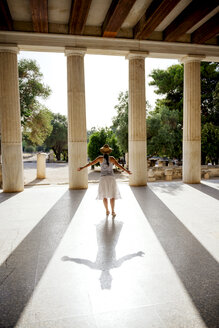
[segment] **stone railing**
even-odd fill
[[[158,180],[163,180],[170,181],[174,179],[182,179],[182,166],[173,166],[171,167],[165,166],[161,167],[156,167],[148,168],[148,182],[152,182]],[[204,179],[208,179],[216,177],[219,177],[219,165],[215,166],[211,166],[203,165],[201,168],[201,178]]]

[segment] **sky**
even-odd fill
[[[128,90],[128,61],[123,57],[118,56],[90,55],[86,54],[84,59],[85,67],[85,87],[86,107],[87,129],[94,127],[104,127],[112,125],[112,118],[116,115],[116,111],[114,107],[118,104],[118,97],[120,92]],[[27,52],[22,52],[18,55],[18,59],[25,58],[36,60],[43,75],[43,82],[52,88],[52,94],[46,101],[42,101],[52,112],[67,115],[67,69],[66,58],[63,53],[28,52]],[[154,92],[154,87],[148,85],[150,80],[149,75],[153,69],[159,68],[164,69],[179,62],[177,60],[167,59],[163,59],[145,58],[146,84],[146,99],[153,108],[157,96]]]

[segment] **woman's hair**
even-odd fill
[[[106,160],[108,167],[109,165],[109,155],[106,153],[103,155]]]

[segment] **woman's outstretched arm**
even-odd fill
[[[129,174],[132,174],[131,171],[130,171],[126,169],[118,163],[116,159],[114,157],[110,157],[111,160],[113,164],[117,165],[116,166]]]
[[[80,171],[85,168],[95,164],[101,161],[102,157],[100,156],[98,157],[94,160],[93,161],[88,163],[84,166],[78,168],[77,170]]]

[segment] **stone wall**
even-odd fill
[[[150,182],[158,180],[165,180],[170,181],[173,179],[182,179],[182,166],[174,166],[170,167],[164,166],[162,167],[152,167],[148,168],[148,182]],[[210,166],[204,165],[202,166],[201,167],[201,178],[203,179],[207,179],[217,177],[219,177],[219,166]]]

